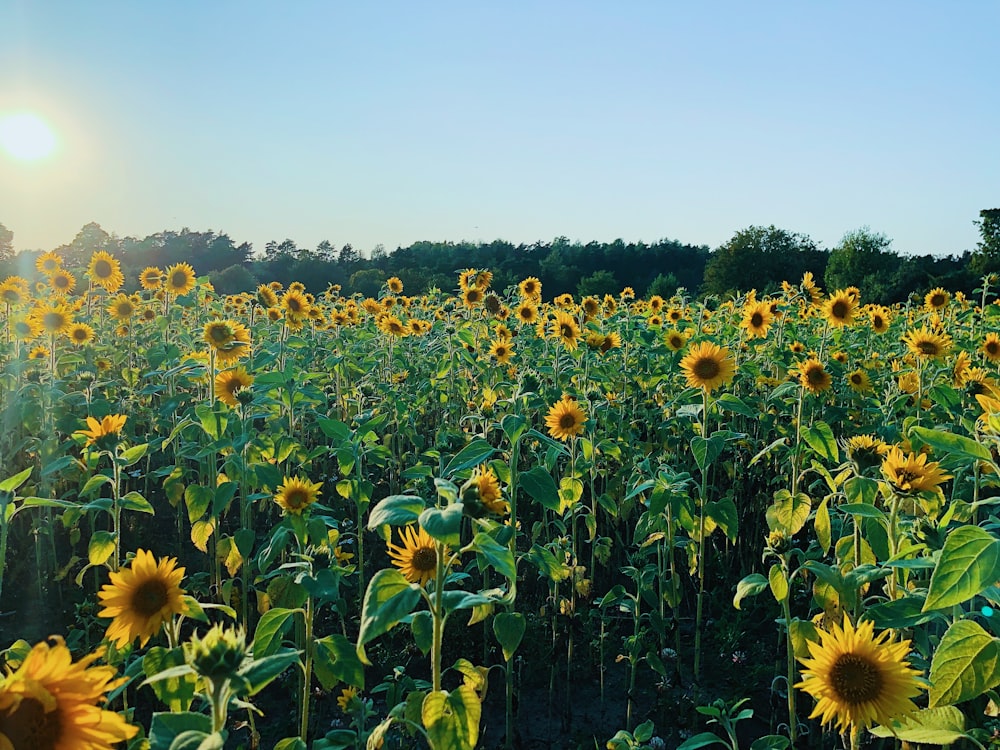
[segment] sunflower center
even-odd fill
[[[560,325],[560,333],[561,337],[566,338],[572,338],[574,334],[572,326],[564,323]]]
[[[94,266],[94,274],[99,278],[105,278],[111,276],[113,272],[111,264],[107,261],[102,259],[96,262]]]
[[[936,356],[939,352],[939,348],[936,342],[926,340],[918,342],[917,347],[923,355],[930,356]]]
[[[845,320],[849,314],[850,308],[848,303],[842,300],[836,300],[831,307],[831,313],[833,317],[839,320]]]
[[[230,342],[232,338],[231,333],[227,326],[217,325],[210,328],[209,335],[213,342],[220,345],[226,344]]]
[[[764,321],[762,313],[756,312],[751,316],[750,321],[751,327],[758,328],[762,326]]]
[[[825,381],[826,373],[820,366],[815,368],[811,368],[807,373],[807,380],[812,385],[822,385]]]
[[[149,618],[158,613],[169,601],[167,585],[161,580],[155,578],[142,583],[137,589],[132,600],[132,608],[144,617]]]
[[[87,339],[87,333],[85,329],[80,328],[73,331],[73,340],[77,342],[85,342]]]
[[[571,412],[564,412],[559,419],[559,427],[565,430],[571,429],[576,426],[576,416]]]
[[[932,307],[937,308],[944,306],[946,300],[942,294],[936,294],[931,297],[930,303]]]
[[[993,357],[1000,355],[1000,342],[989,341],[985,346],[985,350],[987,354]]]
[[[709,381],[719,376],[721,372],[720,364],[713,358],[709,357],[705,357],[700,359],[694,363],[692,370],[696,377],[700,380],[705,381]]]
[[[39,750],[54,750],[62,734],[59,709],[46,713],[41,702],[32,697],[26,697],[20,703],[17,709],[10,713],[0,715],[0,734],[7,738],[13,748],[31,748]]]
[[[422,546],[413,551],[411,560],[411,564],[414,569],[422,572],[436,570],[437,556],[436,549],[431,546]]]
[[[46,329],[51,330],[56,330],[62,327],[65,323],[65,318],[60,312],[48,312],[43,317],[43,323]]]
[[[874,700],[880,695],[883,684],[883,679],[878,666],[869,659],[853,653],[846,653],[839,656],[832,668],[830,675],[830,682],[841,701],[851,704],[858,704]]]
[[[309,496],[308,493],[303,490],[297,489],[292,489],[285,494],[285,502],[289,507],[294,509],[303,508],[308,505]]]
[[[855,385],[859,385],[863,384],[863,376],[859,373],[855,373],[850,376],[851,382]]]
[[[175,288],[182,288],[186,286],[188,280],[186,272],[182,270],[180,270],[173,273],[170,278],[171,285]]]
[[[886,327],[886,324],[883,318],[879,316],[875,316],[873,319],[873,325],[875,330],[879,331]]]

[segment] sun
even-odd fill
[[[13,158],[20,161],[33,161],[47,157],[54,152],[57,144],[55,135],[46,122],[38,116],[29,112],[19,112],[0,117],[0,147]]]

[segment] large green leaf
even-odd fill
[[[30,476],[34,467],[30,467],[0,482],[0,492],[12,493],[22,485]]]
[[[151,721],[149,738],[150,742],[150,750],[169,750],[180,736],[185,733],[194,732],[202,733],[207,736],[211,732],[212,726],[211,718],[204,714],[184,711],[186,712],[154,713]]]
[[[422,703],[421,719],[426,731],[431,750],[473,750],[478,742],[481,704],[474,688],[465,683],[450,693],[446,691],[429,692]]]
[[[115,551],[115,543],[116,537],[112,532],[102,531],[95,532],[91,537],[88,547],[88,560],[91,565],[102,565],[110,558]]]
[[[526,628],[526,620],[523,614],[516,612],[501,612],[496,615],[493,622],[493,630],[498,642],[500,643],[505,661],[510,660],[522,641]]]
[[[460,471],[477,466],[490,457],[496,450],[486,440],[476,439],[463,448],[448,464],[443,472],[443,476],[449,477]]]
[[[986,461],[991,461],[992,457],[988,448],[969,438],[944,431],[936,430],[915,426],[910,431],[911,436],[930,446],[937,452],[968,459],[974,459]]]
[[[830,516],[828,508],[828,498],[824,498],[817,510],[814,519],[814,529],[816,534],[817,540],[824,555],[828,553],[832,540],[832,532]]]
[[[172,712],[183,712],[189,709],[194,698],[198,679],[196,674],[189,673],[168,679],[150,682],[149,685],[159,700],[166,704]],[[186,665],[184,653],[181,647],[169,650],[162,647],[151,647],[142,660],[142,669],[147,678],[152,678],[157,674],[171,668]]]
[[[874,736],[883,738],[894,737],[905,742],[938,745],[949,745],[965,737],[965,717],[961,710],[951,705],[937,708],[924,709],[894,722],[888,726],[873,727],[869,730]]]
[[[326,689],[330,690],[340,681],[360,688],[364,688],[364,667],[357,655],[355,646],[347,637],[340,634],[331,634],[316,641],[315,660],[316,673]]]
[[[830,463],[836,463],[839,458],[839,452],[836,440],[829,425],[821,420],[801,431],[802,436],[806,443],[818,454]]]
[[[360,629],[356,646],[358,658],[366,665],[370,665],[364,650],[365,644],[387,632],[410,613],[421,597],[419,584],[408,582],[400,571],[394,568],[386,568],[376,573],[370,581],[364,597],[361,616]]]
[[[934,707],[957,704],[977,697],[1000,683],[1000,639],[993,638],[977,623],[971,620],[959,620],[952,625],[943,636],[933,657],[929,677],[931,684],[929,691],[929,707]]]
[[[241,697],[254,696],[289,667],[299,661],[299,652],[291,650],[287,650],[262,658],[256,657],[239,672],[244,681],[244,690],[238,693]]]
[[[274,654],[279,648],[285,633],[291,625],[291,615],[300,610],[276,607],[267,611],[261,618],[255,631],[252,649],[255,658],[262,658]]]
[[[529,496],[549,510],[558,511],[561,504],[558,487],[549,473],[541,466],[536,466],[528,471],[518,475],[518,482]]]
[[[747,576],[738,583],[736,593],[733,600],[733,605],[736,609],[740,609],[742,599],[748,596],[755,596],[768,588],[769,584],[769,579],[759,573],[755,573]]]
[[[947,608],[967,601],[1000,579],[1000,541],[983,529],[975,526],[963,526],[951,532],[948,536],[931,578],[928,594],[923,607],[924,611]]]
[[[793,495],[786,489],[775,492],[775,501],[766,511],[766,518],[769,528],[773,531],[779,530],[785,532],[787,536],[792,536],[802,529],[808,519],[811,508],[811,499],[805,493],[799,492]]]
[[[725,439],[714,435],[706,439],[700,436],[695,436],[691,438],[691,449],[699,469],[703,472],[718,458],[725,446]]]
[[[484,532],[479,532],[474,536],[471,547],[489,563],[498,573],[511,580],[516,578],[516,566],[512,551],[506,546],[499,544],[488,534]]]
[[[461,503],[454,503],[442,508],[429,508],[423,511],[419,517],[419,524],[432,538],[456,548],[460,543],[460,534],[463,515],[463,507]]]
[[[415,522],[426,507],[426,503],[423,498],[413,495],[391,495],[378,502],[369,512],[368,529],[376,529],[382,525],[387,524],[395,526],[401,526]]]

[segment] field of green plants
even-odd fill
[[[0,452],[0,748],[316,748],[684,748],[892,747],[899,742],[1000,748],[1000,519],[1000,305],[990,276],[972,298],[938,288],[893,309],[866,304],[855,289],[821,290],[808,274],[769,296],[752,292],[734,300],[616,296],[573,298],[526,278],[515,288],[493,289],[488,269],[462,269],[452,290],[411,297],[393,277],[376,298],[343,297],[335,286],[314,297],[301,284],[260,286],[254,294],[220,296],[185,263],[126,280],[112,255],[96,252],[86,268],[70,268],[52,251],[39,257],[34,276],[0,281],[2,426]]]

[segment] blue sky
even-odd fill
[[[867,225],[893,239],[893,248],[904,253],[951,253],[975,248],[978,210],[1000,205],[1000,100],[993,94],[1000,63],[1000,3],[992,2],[402,2],[92,2],[0,0],[0,112],[33,111],[46,119],[59,138],[59,150],[43,161],[16,162],[0,151],[0,222],[14,231],[16,248],[50,248],[68,241],[89,220],[121,235],[143,236],[164,229],[215,229],[256,247],[288,237],[309,248],[324,239],[368,251],[379,242],[390,249],[419,240],[593,240],[670,238],[715,247],[746,226],[776,224],[833,248],[845,232]]]

